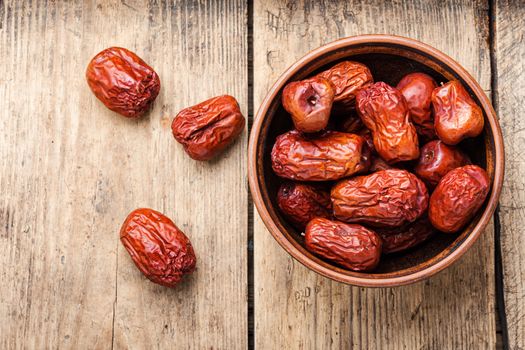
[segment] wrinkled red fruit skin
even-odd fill
[[[320,131],[326,128],[329,120],[334,98],[334,89],[331,83],[326,79],[319,77],[312,78],[287,84],[283,91],[282,98],[283,106],[287,112],[291,114],[294,125],[297,130],[308,133]]]
[[[446,233],[453,233],[457,232],[466,225],[474,216],[483,204],[490,188],[489,178],[483,169],[475,165],[467,165],[453,170],[443,177],[432,194],[429,204],[429,218],[433,226],[439,230]]]
[[[438,183],[442,177],[455,168],[470,164],[468,156],[459,149],[453,146],[449,146],[439,140],[434,140],[424,145],[421,149],[421,154],[417,164],[414,169],[417,176],[419,176],[429,187],[434,188]]]
[[[326,191],[316,186],[305,184],[290,182],[285,182],[280,187],[277,196],[277,202],[280,209],[287,218],[298,228],[302,230],[310,220],[316,217],[331,218],[331,205],[330,194]]]
[[[375,149],[378,154],[386,161],[392,164],[401,161],[405,161],[419,158],[419,150],[417,133],[415,128],[410,119],[407,104],[402,94],[396,89],[383,82],[378,82],[360,90],[356,97],[357,107],[357,111],[366,127],[372,132]]]
[[[426,241],[438,231],[431,225],[427,215],[424,215],[413,223],[406,224],[400,227],[390,228],[377,228],[376,231],[378,235],[382,238],[383,246],[382,253],[387,254],[405,251],[414,247]]]
[[[212,98],[191,107],[186,108],[180,111],[174,119],[172,123],[172,131],[173,135],[178,142],[182,144],[185,150],[190,157],[196,160],[204,161],[212,159],[223,151],[241,134],[245,126],[245,119],[240,110],[238,103],[234,97],[227,95]]]
[[[337,180],[361,172],[367,171],[370,163],[370,157],[369,150],[364,139],[357,135],[332,131],[327,131],[314,137],[310,137],[293,130],[277,137],[271,153],[272,167],[276,175],[284,178],[301,181],[322,181]]]
[[[136,118],[141,116],[145,113],[156,98],[160,90],[160,80],[156,72],[140,58],[134,53],[124,48],[116,47],[110,47],[97,54],[90,62],[86,70],[86,78],[89,86],[94,94],[107,108],[124,116],[130,118]]]
[[[347,224],[342,222],[329,220],[324,218],[315,218],[308,223],[305,232],[305,245],[308,250],[322,258],[328,260],[351,270],[358,271],[367,271],[372,270],[378,265],[381,254],[381,239],[375,232],[360,225],[356,224]]]
[[[149,279],[153,282],[168,287],[174,287],[181,280],[184,275],[192,273],[196,265],[196,257],[190,241],[169,218],[154,210],[145,208],[139,208],[130,213],[123,224],[120,231],[120,239],[138,269]]]
[[[482,110],[474,101],[459,81],[455,80],[447,83],[435,89],[432,94],[432,103],[434,114],[434,125],[437,136],[445,143],[449,145],[455,145],[466,138],[478,136],[483,130],[484,126],[484,119]]]
[[[428,206],[428,192],[423,182],[414,175],[405,170],[395,169],[388,169],[364,176],[360,176],[339,181],[331,190],[331,197],[334,214],[336,218],[342,221],[351,223],[355,222],[377,226],[387,226],[391,227],[400,226],[406,223],[415,221],[425,212]]]
[[[376,155],[372,155],[371,160],[371,164],[369,170],[370,173],[372,173],[383,170],[392,169],[393,169],[393,167],[383,160],[383,159]]]
[[[436,138],[434,127],[434,122],[432,117],[431,102],[432,91],[437,87],[437,84],[433,78],[424,73],[415,72],[404,76],[398,84],[397,88],[406,99],[411,119],[416,129],[419,136],[424,140],[431,140]]]
[[[358,91],[366,85],[373,83],[373,77],[368,67],[361,63],[353,61],[344,61],[335,65],[329,69],[318,74],[319,77],[323,77],[331,82],[335,88],[335,93],[334,106],[336,112],[349,111],[355,107],[355,98]]]

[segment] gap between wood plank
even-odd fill
[[[248,327],[248,349],[255,349],[255,333],[254,329],[255,321],[254,296],[254,240],[253,236],[254,232],[254,204],[251,196],[251,192],[248,187],[248,234],[247,251],[248,301],[247,305],[248,309],[247,317]],[[248,0],[247,3],[247,42],[247,48],[248,90],[248,138],[250,134],[254,116],[254,91],[253,42],[253,0]],[[249,187],[249,183],[245,184]]]
[[[495,272],[496,294],[496,308],[499,318],[502,345],[503,349],[509,349],[508,334],[507,319],[505,309],[504,284],[504,280],[502,261],[502,255],[500,239],[501,235],[501,229],[499,213],[499,204],[494,213],[494,226]],[[498,100],[497,67],[495,47],[496,27],[495,0],[489,0],[488,4],[489,10],[489,43],[491,74],[491,98],[494,109],[498,111]]]

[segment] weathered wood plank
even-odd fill
[[[523,176],[525,172],[525,162],[522,155],[525,144],[525,122],[522,117],[525,112],[525,107],[523,102],[525,98],[525,63],[522,59],[525,55],[525,5],[519,2],[502,0],[497,0],[494,7],[495,49],[494,53],[496,85],[495,105],[499,116],[503,132],[506,154],[505,179],[500,200],[499,216],[500,220],[500,237],[503,267],[503,279],[506,319],[509,349],[525,349],[525,245],[522,231],[525,221],[525,180]]]
[[[1,3],[0,55],[3,59],[0,68],[0,186],[2,193],[0,200],[0,276],[4,282],[0,288],[0,347],[4,349],[27,348],[51,348],[59,345],[82,347],[112,344],[112,308],[115,291],[116,246],[114,213],[121,205],[112,195],[111,175],[103,168],[112,160],[102,152],[112,143],[109,134],[119,118],[109,118],[105,115],[92,115],[85,107],[88,98],[83,73],[89,54],[80,54],[88,43],[82,39],[82,5],[54,3],[10,1]]]
[[[255,344],[261,348],[317,348],[408,349],[491,348],[495,346],[493,246],[493,226],[489,227],[479,241],[461,261],[432,279],[410,286],[392,289],[376,289],[354,288],[333,282],[309,271],[285,253],[266,230],[257,214],[255,220]],[[256,108],[270,86],[286,67],[311,49],[341,37],[367,33],[389,33],[408,36],[427,42],[455,58],[469,70],[486,90],[490,90],[490,69],[488,27],[488,6],[484,1],[469,2],[416,1],[410,2],[356,1],[342,2],[316,1],[260,1],[254,4],[254,99]]]
[[[44,2],[0,1],[0,189],[0,251],[0,277],[6,282],[0,289],[0,347],[4,349],[21,348],[173,348],[246,348],[246,286],[247,194],[245,182],[246,134],[217,161],[206,163],[192,161],[174,140],[169,129],[171,119],[179,109],[215,95],[228,93],[237,97],[244,113],[247,102],[246,2],[182,1],[152,1]],[[178,288],[171,290],[154,285],[142,276],[119,243],[118,232],[121,222],[132,209],[142,206],[152,207],[169,215],[191,238],[198,256],[198,271]],[[163,87],[150,115],[138,121],[127,120],[107,110],[91,93],[84,80],[84,69],[93,55],[111,45],[124,46],[136,52],[159,73]]]
[[[131,263],[123,250],[119,249],[118,297],[115,330],[115,344],[119,347],[137,346],[141,348],[171,348],[175,345],[181,348],[245,348],[247,339],[247,273],[246,249],[247,235],[246,140],[246,134],[219,160],[207,163],[192,161],[174,141],[164,120],[183,107],[194,104],[212,96],[228,93],[237,97],[244,113],[247,105],[247,10],[244,1],[226,2],[176,2],[167,8],[168,0],[159,6],[152,4],[146,9],[139,11],[137,28],[150,27],[143,40],[151,40],[150,61],[155,62],[163,81],[163,95],[157,104],[159,108],[154,121],[144,136],[150,147],[142,152],[130,150],[130,154],[141,154],[130,159],[129,169],[143,168],[139,173],[128,177],[134,188],[135,205],[157,206],[170,215],[191,238],[198,257],[198,271],[179,289],[171,291],[146,282]],[[149,19],[139,14],[145,10],[149,11]],[[143,142],[137,142],[137,147],[142,147]],[[150,181],[145,185],[144,178]]]

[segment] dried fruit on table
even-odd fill
[[[120,231],[120,239],[138,269],[151,281],[164,286],[173,287],[186,275],[194,271],[196,263],[196,257],[191,243],[184,233],[166,216],[152,209],[140,208],[130,213],[123,224]]]
[[[176,140],[181,143],[190,157],[196,160],[209,160],[218,155],[240,135],[244,128],[245,124],[245,119],[240,110],[238,103],[234,97],[228,95],[224,95],[209,99],[196,105],[184,109],[177,114],[172,123],[172,132]]]
[[[89,86],[97,98],[109,109],[126,117],[133,118],[140,117],[148,110],[160,91],[160,80],[156,72],[140,58],[134,53],[124,48],[116,47],[110,47],[97,54],[90,62],[86,71],[86,78]]]

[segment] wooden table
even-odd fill
[[[521,230],[525,222],[525,164],[521,153],[525,145],[525,4],[517,1],[321,1],[139,1],[32,1],[0,0],[0,349],[35,348],[240,349],[254,346],[261,349],[305,348],[414,349],[483,349],[505,346],[510,349],[525,349],[525,240]],[[212,96],[227,93],[237,96],[243,112],[251,117],[270,86],[287,66],[312,49],[338,38],[365,33],[392,33],[422,40],[452,56],[470,71],[493,100],[506,139],[506,178],[497,214],[477,244],[457,264],[433,278],[411,286],[388,289],[357,288],[336,283],[311,272],[287,255],[267,232],[250,201],[247,183],[247,133],[219,160],[207,163],[192,161],[170,135],[170,121],[178,110]],[[169,215],[191,238],[199,258],[198,271],[176,289],[167,289],[148,282],[135,267],[118,240],[118,228],[127,214],[136,207],[152,207]],[[134,50],[157,70],[163,87],[149,116],[136,121],[123,119],[107,109],[90,93],[84,78],[85,67],[94,54],[113,44]]]

